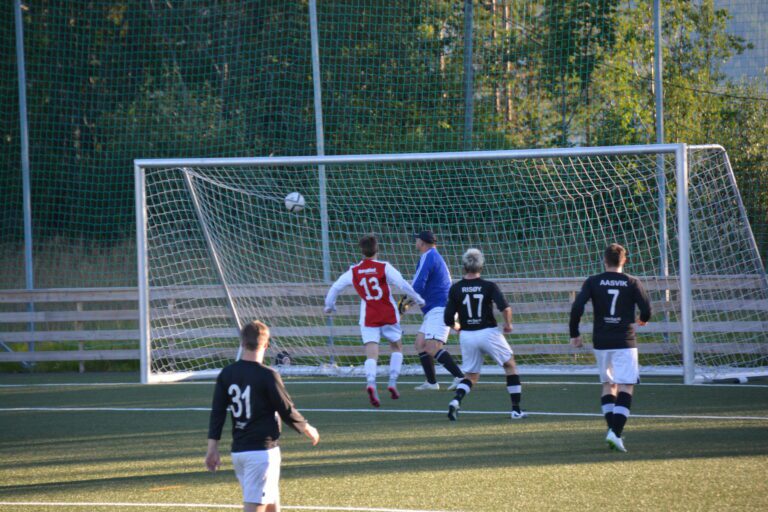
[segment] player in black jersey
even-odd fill
[[[603,253],[606,272],[588,278],[583,285],[572,306],[569,325],[571,345],[578,348],[582,346],[579,324],[587,301],[592,301],[594,311],[593,346],[602,384],[602,410],[609,428],[605,442],[614,450],[626,452],[621,436],[629,415],[634,387],[639,378],[638,355],[634,322],[643,327],[651,318],[651,306],[649,297],[638,279],[622,272],[627,259],[625,247],[612,243]],[[639,318],[634,317],[636,305],[640,312]]]
[[[459,319],[459,338],[462,357],[462,366],[465,376],[457,386],[455,398],[449,403],[448,417],[452,421],[456,421],[462,399],[469,393],[473,385],[477,383],[485,354],[489,355],[503,368],[506,375],[507,388],[512,404],[511,419],[522,419],[527,415],[520,409],[521,393],[521,384],[512,350],[500,330],[493,313],[493,303],[502,313],[504,318],[503,333],[512,333],[512,310],[497,285],[480,277],[484,264],[483,254],[477,249],[472,248],[466,251],[462,258],[462,262],[465,273],[464,278],[451,286],[444,314],[445,325],[453,326],[457,312]]]
[[[316,445],[319,440],[318,431],[310,425],[295,407],[278,373],[263,364],[264,354],[269,345],[269,328],[261,322],[255,321],[243,327],[241,334],[242,355],[240,360],[224,368],[217,378],[210,417],[208,440],[208,449],[205,460],[208,470],[215,471],[221,466],[221,460],[218,447],[227,412],[231,413],[232,429],[232,460],[236,475],[242,487],[245,512],[275,512],[279,510],[279,481],[281,457],[278,441],[280,434],[280,423],[277,416],[296,431],[305,435]]]

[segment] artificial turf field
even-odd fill
[[[321,442],[316,448],[291,430],[284,432],[281,495],[285,510],[418,510],[422,511],[589,510],[768,510],[768,382],[728,386],[681,386],[678,379],[647,379],[636,391],[632,415],[625,432],[626,454],[608,451],[603,442],[605,427],[599,412],[599,386],[592,377],[523,376],[523,406],[531,415],[522,422],[508,419],[509,400],[500,376],[489,376],[466,399],[458,422],[450,423],[444,414],[451,392],[415,392],[416,377],[401,377],[401,400],[393,401],[382,394],[382,408],[376,412],[368,406],[362,382],[336,379],[287,379],[287,385],[297,405],[321,432]],[[209,510],[240,508],[239,488],[223,441],[223,469],[214,475],[206,472],[203,466],[212,383],[160,385],[116,384],[134,380],[134,375],[0,375],[0,511],[66,511]],[[34,385],[66,382],[77,385]]]

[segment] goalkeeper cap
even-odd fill
[[[414,233],[414,238],[420,239],[426,243],[432,244],[436,243],[436,238],[434,234],[429,230],[425,230],[415,234]]]

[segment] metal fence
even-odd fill
[[[768,61],[768,6],[761,0],[463,0],[404,1],[346,0],[269,2],[264,0],[167,2],[118,0],[14,1],[0,6],[0,106],[0,190],[0,288],[97,287],[136,285],[132,162],[135,158],[293,155],[480,150],[666,142],[721,143],[729,152],[764,262],[768,259],[768,102],[763,65]]]

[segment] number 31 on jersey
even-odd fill
[[[237,384],[233,384],[229,387],[228,391],[231,401],[230,409],[234,418],[239,420],[245,412],[245,419],[250,420],[251,416],[251,405],[250,396],[251,390],[250,385],[246,386],[245,390],[241,390]]]

